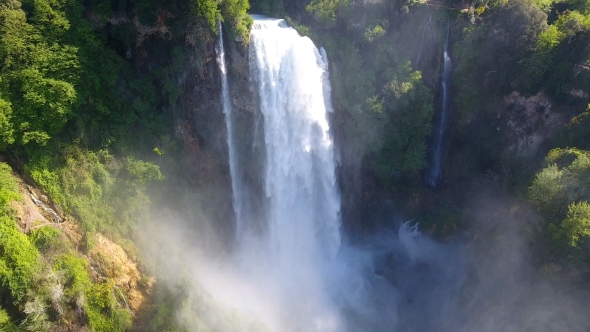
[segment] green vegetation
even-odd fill
[[[311,28],[298,24],[296,29],[313,38],[326,49],[330,57],[333,100],[336,111],[335,122],[342,134],[341,145],[346,146],[344,158],[354,159],[359,164],[364,164],[379,181],[382,186],[392,188],[393,180],[401,175],[414,174],[427,167],[427,142],[434,113],[434,89],[426,84],[421,71],[416,70],[412,61],[416,55],[408,53],[404,46],[406,41],[400,39],[399,28],[410,21],[406,15],[398,11],[403,4],[397,2],[393,5],[374,5],[362,6],[342,1],[313,1],[306,10],[313,13],[310,23]],[[414,19],[427,19],[427,12],[420,12]]]
[[[337,16],[337,10],[342,7],[348,4],[349,1],[345,0],[312,0],[306,8],[309,12],[312,12],[322,19],[332,21],[336,20]]]
[[[58,257],[54,266],[54,270],[63,273],[64,294],[72,306],[79,306],[83,304],[90,328],[95,331],[124,331],[131,326],[131,317],[129,312],[125,309],[117,308],[114,292],[114,283],[109,280],[99,283],[92,283],[88,274],[89,267],[87,261],[71,254],[67,254]]]
[[[558,228],[556,236],[564,244],[574,248],[580,248],[580,242],[583,237],[590,237],[590,206],[585,200],[578,203],[573,203],[568,207],[568,211],[566,219],[562,221]]]
[[[548,235],[557,249],[569,252],[573,251],[579,254],[582,239],[590,237],[590,188],[590,152],[574,149],[553,149],[546,158],[546,167],[538,173],[529,191],[530,198],[548,222],[547,227]],[[576,255],[577,259],[590,259],[590,256],[584,257]]]
[[[430,55],[429,64],[424,61],[413,62],[430,49],[419,49],[415,44],[433,42],[425,39],[423,23],[432,15],[432,31],[436,55],[442,49],[443,31],[450,27],[450,53],[453,63],[451,108],[453,113],[448,166],[450,181],[465,182],[452,185],[455,191],[463,191],[467,181],[501,183],[509,192],[529,198],[543,218],[542,231],[536,235],[536,241],[550,244],[544,257],[553,261],[571,261],[590,263],[590,256],[586,254],[589,245],[590,159],[590,111],[585,109],[590,91],[590,14],[588,1],[519,0],[509,1],[475,1],[472,9],[464,12],[427,9],[422,5],[409,1],[394,1],[384,4],[365,4],[361,7],[348,2],[314,0],[306,7],[311,15],[302,17],[296,26],[326,48],[330,56],[335,118],[341,132],[340,143],[347,147],[343,157],[362,162],[363,171],[370,171],[371,182],[395,194],[414,209],[416,201],[430,195],[416,185],[416,171],[426,167],[426,140],[429,135],[439,80],[441,58]],[[510,152],[508,145],[517,145],[516,138],[507,136],[504,126],[508,120],[525,123],[527,116],[517,104],[504,105],[504,98],[514,92],[526,97],[541,95],[552,104],[551,112],[571,121],[540,149],[558,148],[549,152],[542,168],[533,152],[525,156]],[[438,233],[446,233],[446,226],[468,223],[455,216],[462,214],[456,208],[438,205],[434,207],[419,207],[428,225]],[[527,136],[541,127],[555,125],[546,116],[522,130]],[[547,111],[539,106],[538,115]]]
[[[45,253],[52,249],[57,249],[61,247],[66,247],[67,245],[65,241],[63,241],[63,236],[62,232],[58,229],[53,227],[42,227],[32,230],[29,234],[29,239],[35,246],[38,250]]]
[[[150,182],[164,179],[157,165],[128,157],[122,160],[117,159],[106,150],[92,151],[84,150],[75,145],[62,147],[59,157],[52,158],[47,155],[41,154],[34,156],[25,168],[35,181],[58,203],[79,218],[87,232],[99,231],[115,237],[130,237],[149,205],[149,200],[146,194],[146,187]]]
[[[511,1],[487,14],[481,25],[464,27],[461,41],[455,47],[458,63],[455,75],[455,84],[459,90],[456,102],[457,108],[471,115],[478,110],[477,96],[489,98],[515,90],[532,94],[543,90],[551,96],[560,99],[570,98],[570,92],[577,89],[587,91],[590,86],[589,74],[586,70],[579,71],[580,67],[587,63],[590,53],[589,43],[590,39],[589,18],[575,9],[571,2],[566,2],[566,8],[562,8],[560,12],[553,12],[557,19],[550,21],[542,8],[555,5],[553,2],[540,5],[524,0]]]
[[[91,277],[89,263],[76,250],[89,250],[94,232],[100,232],[122,245],[132,256],[136,253],[133,241],[137,229],[148,220],[150,201],[148,193],[154,184],[165,180],[158,163],[172,168],[179,144],[173,140],[173,121],[186,110],[181,98],[187,70],[191,70],[198,80],[205,78],[206,53],[217,32],[217,20],[222,21],[231,38],[247,44],[251,22],[248,0],[201,1],[176,0],[161,4],[148,0],[114,2],[103,0],[84,2],[69,0],[11,0],[0,3],[0,153],[38,184],[56,205],[59,213],[67,213],[80,223],[87,248],[80,248],[56,225],[27,225],[23,229],[19,226],[9,203],[20,198],[16,183],[6,163],[0,163],[0,330],[14,330],[16,326],[29,331],[45,331],[57,325],[77,330],[85,326],[94,331],[123,331],[131,328],[131,313],[116,301],[113,280],[99,281]]]
[[[4,163],[0,163],[0,254],[0,294],[2,299],[0,305],[4,306],[13,305],[22,301],[26,296],[30,288],[32,288],[35,274],[39,271],[39,255],[37,250],[29,241],[26,235],[19,230],[11,215],[11,210],[8,204],[11,201],[20,198],[17,189],[16,181],[12,176],[10,167]]]
[[[244,44],[244,45],[248,45],[249,39],[250,30],[252,23],[252,18],[246,13],[250,6],[248,0],[225,0],[221,2],[221,13],[224,18],[228,18],[232,21],[229,22],[231,27],[233,27],[232,31],[232,35],[240,38]]]
[[[9,213],[8,203],[13,200],[19,199],[21,197],[18,195],[17,182],[10,174],[11,170],[10,166],[5,163],[0,163],[0,210],[5,213]]]
[[[88,261],[80,257],[70,248],[59,230],[50,226],[36,228],[27,235],[20,230],[8,204],[12,200],[20,199],[15,180],[10,173],[10,167],[1,162],[0,167],[0,195],[3,199],[0,217],[0,331],[16,331],[15,324],[27,331],[46,331],[59,319],[64,319],[72,324],[82,324],[86,317],[93,331],[124,331],[131,326],[131,314],[125,309],[120,307],[115,300],[113,281],[95,282],[91,280]]]
[[[382,142],[381,149],[372,155],[372,169],[386,182],[392,172],[407,172],[422,169],[427,166],[426,158],[427,152],[426,140],[431,131],[431,121],[434,111],[432,103],[432,94],[422,82],[421,72],[413,71],[409,62],[401,65],[390,75],[394,78],[385,87],[381,96],[375,96],[371,98],[373,112],[380,114],[384,113],[387,120],[381,130],[382,136],[377,139]]]
[[[2,287],[2,299],[9,299],[7,303],[18,303],[24,300],[29,290],[33,287],[34,277],[39,271],[40,267],[39,260],[39,254],[36,248],[30,242],[25,234],[18,229],[14,220],[6,216],[0,217],[0,247],[2,254],[0,258],[0,283]]]
[[[458,25],[457,30],[461,32],[452,48],[456,65],[453,77],[454,98],[453,106],[457,113],[459,126],[455,132],[461,134],[462,138],[456,138],[456,158],[464,160],[462,166],[479,171],[504,174],[504,181],[516,192],[523,192],[522,187],[528,187],[527,196],[543,217],[543,231],[536,237],[553,248],[547,259],[590,262],[590,256],[581,255],[588,236],[587,208],[590,197],[588,137],[588,112],[584,110],[590,88],[590,73],[587,69],[590,59],[590,17],[586,7],[588,1],[537,1],[517,0],[503,3],[482,3],[487,9],[463,16],[474,15],[469,22]],[[535,157],[509,155],[506,145],[497,143],[506,138],[501,125],[504,117],[523,122],[528,121],[520,106],[515,104],[500,109],[501,99],[515,91],[525,96],[543,94],[553,105],[553,110],[570,109],[569,113],[560,116],[573,118],[568,125],[560,130],[555,140],[549,143],[552,150],[548,153],[541,171]],[[538,120],[534,127],[542,126],[544,120]],[[545,112],[544,108],[538,110],[539,114]]]
[[[588,110],[579,114],[572,119],[565,128],[561,131],[556,144],[560,147],[565,147],[574,146],[580,149],[590,150],[590,104]]]

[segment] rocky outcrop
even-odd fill
[[[154,282],[151,278],[142,275],[139,271],[136,263],[130,259],[122,247],[116,244],[101,234],[97,234],[92,238],[93,246],[88,252],[89,261],[95,274],[94,278],[98,280],[106,278],[112,279],[117,289],[116,293],[120,298],[117,299],[120,305],[125,307],[130,310],[135,311],[141,308],[145,300],[145,294],[149,294]]]

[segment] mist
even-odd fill
[[[552,278],[550,273],[540,273],[531,256],[534,244],[527,239],[527,234],[538,225],[538,216],[522,202],[487,192],[478,194],[469,204],[469,213],[474,225],[471,229],[443,243],[434,240],[420,231],[417,221],[404,221],[395,217],[389,202],[383,202],[385,214],[389,214],[389,225],[353,244],[343,244],[334,258],[324,262],[321,271],[308,271],[323,283],[319,293],[309,293],[310,286],[270,264],[269,255],[259,243],[250,243],[233,252],[203,215],[190,218],[172,212],[153,217],[157,222],[143,231],[141,248],[161,283],[170,289],[181,287],[183,300],[170,319],[189,330],[234,331],[533,331],[587,331],[590,326],[586,301],[590,294],[586,288],[569,280]]]

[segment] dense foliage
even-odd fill
[[[532,201],[547,220],[547,231],[557,249],[571,254],[574,253],[576,259],[590,259],[588,255],[581,256],[582,241],[590,237],[590,184],[590,152],[574,149],[553,149],[546,158],[546,167],[538,173],[532,185],[529,190],[529,194]]]
[[[69,145],[62,148],[58,158],[48,156],[44,154],[35,155],[26,167],[27,171],[37,183],[45,189],[55,202],[63,206],[81,221],[85,229],[90,232],[100,231],[116,237],[121,235],[125,238],[129,238],[147,211],[149,200],[145,193],[147,184],[153,181],[162,180],[162,175],[156,165],[129,157],[122,159],[117,159],[109,154],[107,150],[89,151],[84,150],[75,145]]]
[[[357,4],[348,4],[344,2],[314,1],[306,8],[319,18],[311,35],[325,48],[330,57],[333,98],[336,111],[335,122],[343,134],[341,138],[346,158],[357,159],[356,163],[364,163],[384,185],[390,185],[395,177],[401,174],[414,174],[427,167],[427,140],[431,132],[431,126],[434,113],[434,89],[425,82],[422,72],[417,70],[404,46],[405,42],[399,38],[400,34],[392,25],[391,10],[383,5],[363,8],[364,16],[354,15],[362,8]],[[394,15],[401,25],[409,22],[409,18],[399,14]],[[306,29],[299,25],[299,30],[305,34]]]
[[[395,179],[410,179],[412,172],[427,167],[425,151],[438,91],[441,57],[432,54],[440,53],[445,29],[450,37],[450,53],[453,64],[451,109],[452,121],[446,175],[455,191],[464,191],[468,181],[500,183],[513,193],[523,193],[538,210],[543,220],[541,232],[535,233],[535,241],[547,244],[538,252],[552,262],[590,263],[587,253],[589,235],[588,208],[590,189],[588,163],[590,113],[586,108],[590,92],[590,8],[587,1],[520,0],[498,1],[447,2],[449,8],[467,8],[463,11],[426,9],[422,4],[402,1],[360,5],[353,2],[313,0],[307,7],[313,18],[304,19],[312,28],[296,27],[324,45],[330,54],[336,118],[343,131],[342,143],[352,155],[360,159],[377,179],[377,185],[386,187]],[[537,106],[536,113],[545,115],[534,121],[526,119],[525,107],[514,102],[506,105],[505,98],[514,94],[528,98],[545,98],[553,109]],[[460,219],[461,212],[447,207],[423,207],[427,225],[446,227],[447,219]],[[535,135],[547,140],[536,150],[516,153],[511,148],[524,136]],[[398,199],[407,201],[425,195],[423,188],[416,188]],[[564,125],[549,119],[549,115],[565,120],[566,127],[547,133],[547,127]],[[406,193],[407,181],[399,182],[388,190]],[[503,131],[511,126],[521,132],[512,137]],[[539,160],[552,148],[559,148],[550,151],[542,166]]]
[[[585,109],[590,89],[590,29],[587,2],[571,1],[538,1],[517,0],[504,3],[488,4],[485,10],[466,13],[472,24],[461,25],[461,34],[453,48],[457,65],[453,76],[455,93],[454,104],[462,137],[457,139],[463,150],[455,153],[461,153],[483,172],[502,172],[508,176],[505,182],[513,185],[529,187],[527,195],[544,218],[543,231],[537,236],[552,248],[552,260],[574,260],[590,262],[590,256],[581,254],[589,234],[587,213],[590,185],[588,181],[588,113]],[[572,119],[538,153],[547,153],[548,148],[557,148],[548,152],[541,170],[537,171],[538,159],[535,155],[517,156],[506,153],[506,146],[497,143],[503,139],[499,118],[512,111],[510,116],[526,120],[522,107],[513,105],[504,110],[498,107],[503,98],[515,91],[525,96],[542,96],[548,98],[560,117]],[[548,124],[542,119],[537,121],[532,130]],[[548,111],[538,106],[539,115]]]
[[[18,330],[12,322],[16,322],[24,331],[47,331],[57,322],[69,322],[70,327],[83,326],[86,319],[91,328],[96,331],[123,331],[131,325],[131,314],[115,302],[114,286],[111,281],[99,282],[91,280],[90,268],[87,261],[76,253],[60,230],[49,225],[41,224],[26,235],[18,226],[15,214],[9,203],[21,199],[15,179],[11,173],[11,169],[4,163],[0,163],[0,195],[2,197],[0,217],[0,329],[8,331]]]
[[[148,194],[151,184],[165,179],[156,162],[171,164],[177,144],[171,138],[175,112],[184,112],[180,97],[183,92],[178,82],[188,68],[203,77],[205,60],[221,19],[233,38],[247,44],[251,20],[247,13],[250,4],[245,0],[204,1],[198,0],[179,0],[161,3],[150,0],[123,1],[27,0],[9,0],[0,3],[0,153],[21,169],[47,193],[59,211],[71,215],[81,224],[85,245],[79,248],[56,227],[39,225],[18,226],[9,203],[20,197],[9,167],[0,162],[0,330],[12,331],[18,327],[32,331],[44,331],[56,326],[77,330],[85,326],[94,331],[124,331],[131,327],[131,312],[119,304],[113,280],[100,280],[93,276],[87,260],[77,252],[91,249],[95,231],[106,234],[134,255],[134,233],[148,217],[150,200]]]

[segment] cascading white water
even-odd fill
[[[227,135],[231,181],[233,199],[233,203],[236,225],[236,234],[241,235],[243,215],[243,204],[242,183],[239,171],[239,165],[234,137],[234,118],[229,91],[226,65],[225,60],[225,50],[223,40],[222,24],[218,20],[218,31],[219,29],[218,43],[216,49],[218,66],[221,74],[222,100],[222,106],[226,121]]]
[[[214,297],[229,308],[251,314],[271,331],[341,332],[345,330],[340,311],[334,299],[334,264],[340,245],[340,198],[336,183],[334,154],[328,119],[331,108],[327,58],[325,52],[317,49],[309,38],[302,37],[282,21],[253,15],[254,23],[250,38],[250,74],[253,87],[257,92],[264,134],[264,169],[260,170],[264,184],[264,198],[254,200],[263,202],[264,208],[260,215],[246,212],[253,192],[249,182],[242,181],[239,156],[249,151],[237,150],[238,136],[243,137],[237,130],[231,107],[222,38],[217,46],[218,62],[222,77],[222,98],[228,133],[228,144],[234,208],[236,214],[237,244],[230,264],[199,270],[199,280]]]
[[[239,181],[237,169],[233,126],[226,78],[224,74],[224,100],[227,123],[235,207],[241,233],[234,263],[243,282],[250,284],[246,288],[259,290],[257,295],[267,303],[256,306],[253,299],[240,303],[239,298],[230,300],[234,306],[254,310],[271,330],[284,331],[341,331],[338,314],[328,292],[326,268],[335,257],[340,247],[340,198],[336,183],[333,145],[329,130],[328,113],[331,108],[329,98],[330,90],[327,73],[327,61],[309,39],[300,35],[281,20],[254,16],[254,24],[251,32],[250,51],[251,80],[258,94],[259,106],[263,119],[265,154],[263,176],[266,208],[260,222],[241,218],[241,203],[247,201],[250,192]],[[220,67],[224,73],[223,46],[219,44]],[[252,229],[254,224],[265,224],[264,231]],[[243,288],[234,293],[246,292]],[[234,286],[240,283],[231,282]]]
[[[324,257],[334,257],[340,244],[339,221],[340,199],[336,183],[333,145],[329,130],[328,113],[329,106],[327,81],[327,62],[309,38],[300,36],[294,29],[285,26],[284,21],[255,16],[250,45],[251,77],[259,94],[260,109],[264,117],[264,133],[266,148],[265,190],[268,198],[268,217],[269,239],[278,259],[293,264],[317,264],[316,260]]]
[[[449,96],[450,80],[452,68],[451,60],[448,54],[448,47],[449,33],[447,33],[444,49],[444,54],[443,75],[441,85],[442,93],[441,107],[438,122],[435,126],[433,135],[433,139],[430,168],[428,172],[426,181],[429,186],[435,187],[439,182],[442,176],[442,168],[441,164],[442,158],[442,148],[449,114]]]

